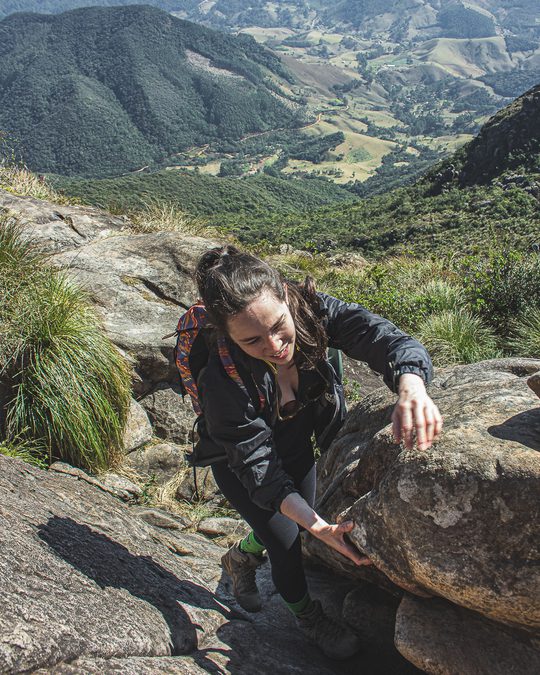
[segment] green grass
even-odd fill
[[[515,320],[511,330],[511,335],[510,344],[517,354],[523,355],[533,358],[540,358],[540,307],[535,307],[525,311]]]
[[[487,327],[483,325],[481,319],[466,310],[459,309],[457,310],[448,310],[429,316],[419,325],[417,330],[418,336],[429,352],[435,365],[442,366],[461,363],[470,363],[502,356],[501,352],[498,348],[495,334]]]
[[[124,359],[106,336],[85,294],[62,273],[48,265],[39,251],[27,243],[15,223],[4,220],[0,226],[0,382],[7,393],[4,397],[5,419],[2,435],[8,443],[18,439],[34,443],[52,459],[57,458],[98,473],[115,464],[122,452],[122,436],[130,398],[130,374]]]
[[[29,440],[14,439],[10,441],[0,441],[0,454],[4,456],[19,459],[34,466],[44,469],[47,467],[47,457],[42,448],[38,445]]]

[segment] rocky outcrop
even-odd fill
[[[296,630],[292,616],[275,593],[266,564],[257,576],[264,602],[264,611],[250,616],[237,607],[228,592],[228,579],[222,579],[219,561],[224,550],[201,535],[186,533],[181,519],[153,510],[130,507],[78,476],[42,470],[0,455],[0,655],[0,673],[40,672],[55,673],[206,673],[311,673],[321,675],[356,672],[373,658],[373,673],[390,672],[378,669],[389,665],[392,673],[415,673],[396,652],[387,664],[375,655],[362,654],[343,665],[324,658]],[[351,591],[352,584],[321,572],[311,572],[310,583],[314,593],[338,612],[343,597]]]
[[[500,624],[486,620],[477,614],[440,599],[421,599],[408,596],[401,601],[396,620],[395,643],[402,654],[423,671],[440,675],[476,675],[485,673],[491,675],[536,675],[540,670],[540,646],[527,636],[518,636]]]
[[[17,197],[0,189],[0,208],[5,208],[18,217],[27,237],[51,254],[52,262],[67,269],[70,276],[88,292],[111,340],[124,352],[134,369],[134,391],[139,398],[161,387],[174,387],[179,383],[172,355],[174,339],[162,340],[174,330],[180,314],[196,300],[196,290],[192,277],[198,257],[214,243],[205,239],[164,232],[145,234],[135,234],[128,219],[113,217],[98,209],[76,206],[60,206],[28,197]]]
[[[377,569],[353,568],[313,538],[306,543],[311,554],[351,576],[369,575],[372,580],[393,584],[419,596],[439,596],[499,623],[532,634],[540,634],[540,453],[540,409],[538,399],[527,385],[527,378],[539,370],[540,361],[531,359],[505,359],[452,368],[439,375],[429,390],[445,419],[444,434],[428,452],[406,451],[392,443],[390,418],[395,396],[381,388],[362,401],[350,414],[336,442],[319,463],[318,511],[329,519],[353,519],[356,525],[349,538],[372,559]],[[428,672],[463,672],[458,670],[428,670]]]

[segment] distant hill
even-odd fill
[[[90,6],[99,6],[103,7],[135,5],[136,4],[145,4],[159,8],[170,12],[175,11],[180,11],[188,7],[195,8],[199,3],[195,0],[147,0],[143,3],[139,0],[2,0],[0,7],[0,20],[11,13],[20,12],[61,13],[70,10]]]
[[[284,96],[279,86],[280,78],[290,77],[278,58],[246,35],[234,37],[176,18],[161,10],[146,5],[108,8],[84,8],[57,15],[13,14],[0,22],[0,130],[14,142],[31,170],[69,175],[104,176],[130,171],[163,159],[190,146],[203,144],[215,139],[237,139],[250,132],[300,126],[303,115],[301,108]]]
[[[116,211],[138,210],[146,203],[167,202],[192,215],[201,217],[211,225],[226,225],[241,229],[266,217],[271,213],[280,219],[284,214],[301,213],[332,203],[354,201],[354,195],[330,181],[319,179],[283,179],[262,174],[243,178],[219,178],[190,171],[164,170],[153,173],[138,173],[116,178],[88,180],[53,177],[52,181],[56,188],[87,203]]]
[[[453,156],[427,175],[423,182],[430,185],[432,192],[440,192],[453,186],[466,187],[488,184],[508,172],[518,173],[524,175],[540,173],[540,84],[524,94],[491,118],[482,128],[476,138],[456,152]]]
[[[411,187],[397,189],[382,195],[350,204],[333,204],[300,217],[292,215],[278,220],[268,217],[253,224],[249,231],[239,233],[247,241],[272,238],[275,243],[291,243],[296,246],[314,246],[322,250],[335,247],[353,249],[370,256],[397,253],[434,254],[454,251],[461,254],[489,246],[499,239],[519,249],[529,249],[533,243],[540,245],[540,91],[538,85],[491,118],[482,128],[477,137]]]

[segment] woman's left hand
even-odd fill
[[[400,376],[398,392],[399,398],[392,414],[392,426],[394,438],[396,443],[403,441],[407,449],[412,449],[414,442],[414,432],[416,432],[416,443],[419,450],[427,450],[441,433],[443,419],[437,407],[428,395],[425,388],[424,382],[420,376],[410,373],[406,373]]]

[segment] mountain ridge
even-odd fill
[[[212,138],[238,138],[247,133],[281,127],[297,127],[303,118],[300,106],[285,97],[278,83],[289,75],[275,56],[248,36],[235,38],[177,18],[150,5],[115,8],[82,8],[56,15],[19,13],[9,16],[0,23],[0,128],[11,137],[24,140],[22,156],[32,170],[73,175],[112,175],[135,169]],[[189,60],[186,50],[208,60],[215,67],[213,71]]]

